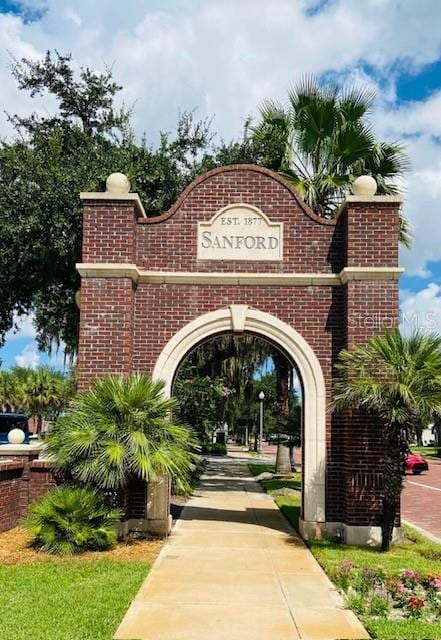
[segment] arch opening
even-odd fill
[[[297,472],[301,464],[301,453],[303,385],[293,361],[279,346],[261,336],[247,332],[235,334],[231,331],[206,338],[195,346],[177,366],[172,386],[172,395],[179,400],[177,412],[182,421],[192,427],[205,451],[209,453],[213,445],[222,445],[218,451],[227,443],[248,449],[274,456],[277,449],[279,453],[277,473]],[[276,449],[279,442],[287,448]]]
[[[320,364],[313,350],[300,334],[289,325],[271,314],[250,308],[246,305],[232,305],[200,316],[186,325],[172,337],[164,348],[157,361],[153,373],[153,378],[165,381],[165,393],[171,395],[174,379],[181,364],[185,359],[198,345],[215,336],[227,333],[240,334],[251,334],[262,338],[272,343],[285,354],[289,361],[293,363],[302,382],[303,396],[303,458],[302,501],[303,507],[300,525],[303,538],[314,538],[326,536],[325,484],[326,470],[326,399],[324,378]]]

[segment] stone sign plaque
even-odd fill
[[[203,260],[235,260],[258,261],[278,261],[283,259],[283,223],[270,222],[266,215],[259,209],[251,205],[243,204],[233,204],[225,207],[215,214],[209,222],[198,222],[197,258]]]

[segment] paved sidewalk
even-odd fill
[[[198,489],[186,506],[170,537],[128,611],[115,636],[119,640],[311,640],[362,639],[369,637],[353,613],[345,609],[339,595],[310,552],[284,518],[273,501],[249,475],[245,459],[230,457],[211,461]]]

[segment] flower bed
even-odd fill
[[[404,525],[405,539],[402,544],[392,546],[390,552],[384,553],[374,548],[342,545],[328,540],[316,540],[309,543],[311,551],[329,576],[338,586],[347,599],[349,607],[359,616],[372,638],[379,640],[441,640],[441,593],[439,588],[441,577],[441,544],[429,540],[410,527]],[[275,501],[290,523],[298,530],[301,496],[300,492],[295,495],[275,497]],[[266,465],[250,464],[250,469],[254,475],[273,470]],[[271,488],[267,480],[260,483],[271,494]],[[290,487],[287,480],[283,486]]]
[[[405,569],[401,571],[398,577],[391,576],[381,567],[375,568],[358,566],[350,561],[344,560],[334,573],[332,577],[334,581],[341,589],[345,596],[349,606],[360,616],[368,615],[374,618],[386,617],[392,619],[420,618],[429,623],[438,621],[441,613],[441,574],[430,574],[425,575],[411,569]]]

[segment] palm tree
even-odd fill
[[[24,391],[20,379],[15,375],[14,371],[0,371],[0,407],[2,411],[9,412],[13,412],[22,409],[24,400]]]
[[[293,185],[299,194],[317,214],[326,218],[334,217],[339,205],[349,190],[354,179],[363,174],[370,174],[376,179],[379,194],[397,194],[397,179],[405,173],[410,165],[402,144],[381,142],[376,140],[368,117],[376,95],[369,89],[343,90],[335,85],[322,86],[312,77],[307,77],[288,93],[288,107],[268,99],[260,107],[261,120],[252,130],[255,141],[261,148],[261,160],[262,164],[282,173]],[[410,229],[406,220],[402,217],[401,230],[401,242],[410,247],[411,237]]]
[[[386,462],[384,470],[384,485],[382,531],[382,549],[388,551],[391,541],[395,517],[398,508],[406,457],[411,439],[415,432],[415,425],[424,417],[428,419],[441,415],[441,336],[416,332],[407,338],[396,329],[387,331],[384,335],[372,337],[365,346],[356,344],[349,350],[342,350],[337,368],[339,375],[335,385],[334,405],[337,409],[354,408],[368,411],[378,416],[382,423]]]
[[[58,469],[71,473],[75,479],[102,489],[116,489],[127,486],[133,477],[148,481],[155,481],[165,475],[170,475],[180,487],[186,487],[186,480],[193,468],[196,457],[193,452],[195,444],[193,434],[187,429],[168,420],[176,404],[175,400],[164,398],[162,382],[153,382],[145,375],[135,374],[125,378],[109,375],[94,382],[91,389],[77,396],[72,402],[69,409],[56,422],[47,438],[47,450]]]
[[[23,377],[24,404],[31,416],[35,416],[37,420],[37,434],[40,435],[42,430],[43,418],[47,411],[60,409],[64,401],[64,389],[63,391],[64,376],[43,367],[35,370],[27,370]]]

